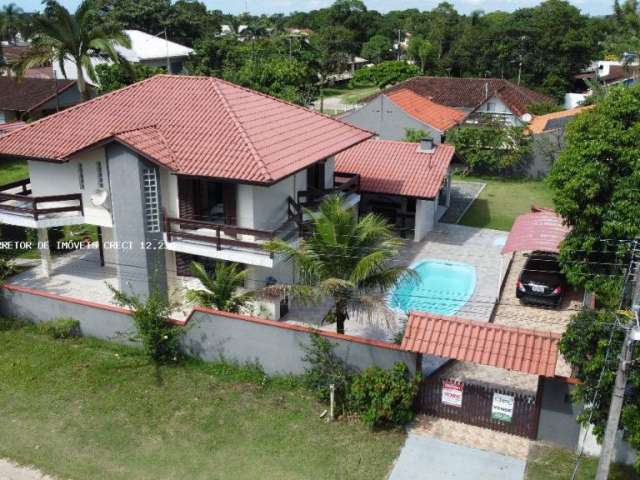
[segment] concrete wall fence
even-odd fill
[[[186,320],[174,323],[185,325],[187,331],[183,339],[184,348],[189,353],[207,361],[225,360],[241,363],[259,363],[267,374],[303,374],[306,365],[303,359],[312,334],[317,333],[333,342],[335,353],[352,367],[359,370],[373,365],[388,369],[398,362],[405,363],[411,372],[415,372],[416,354],[404,350],[396,344],[315,330],[307,327],[195,307]],[[0,292],[0,315],[27,319],[37,323],[63,317],[79,320],[82,335],[130,345],[135,328],[130,311],[115,306],[93,303],[14,285],[6,285]]]

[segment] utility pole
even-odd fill
[[[626,332],[616,376],[605,433],[596,474],[596,480],[607,480],[615,444],[621,412],[623,406],[629,370],[633,361],[633,343],[640,340],[640,324],[639,320],[640,308],[640,268],[636,267],[634,273],[634,285],[632,307],[635,318],[634,324],[626,326]],[[633,254],[631,262],[636,260]]]
[[[400,61],[401,51],[401,29],[398,29],[397,31],[398,35],[397,46],[397,61]]]

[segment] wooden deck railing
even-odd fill
[[[57,213],[70,212],[77,212],[83,215],[83,202],[81,193],[72,194],[31,197],[30,179],[27,179],[0,186],[0,211],[15,212],[20,214],[33,216],[36,221],[44,215]],[[66,205],[47,207],[42,207],[41,204],[52,203],[58,202],[66,202],[71,203]],[[17,193],[4,193],[20,187],[21,191]]]
[[[228,225],[219,224],[203,221],[169,217],[165,216],[165,232],[167,236],[167,243],[176,239],[193,240],[208,243],[214,245],[217,250],[221,250],[225,247],[237,247],[258,250],[264,253],[263,243],[277,237],[278,230],[270,231],[251,229]],[[238,235],[245,235],[252,236],[256,239],[252,241],[244,239],[240,240],[234,237]],[[213,236],[197,231],[203,229],[213,230]]]
[[[304,207],[309,207],[314,206],[320,203],[323,197],[331,194],[340,193],[347,194],[360,192],[360,175],[356,174],[342,174],[334,173],[334,187],[329,189],[322,189],[310,188],[307,190],[299,191],[297,195],[297,202]]]

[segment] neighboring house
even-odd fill
[[[592,107],[586,106],[552,113],[535,117],[529,125],[527,129],[529,134],[533,135],[533,144],[531,160],[526,167],[528,176],[539,177],[546,175],[550,169],[557,156],[564,146],[564,135],[567,123],[584,111]]]
[[[377,133],[380,138],[392,140],[404,140],[407,129],[423,130],[438,144],[442,143],[448,130],[460,124],[467,115],[462,111],[436,103],[429,98],[419,95],[412,90],[403,88],[378,95],[367,103],[360,109],[351,111],[340,118],[346,122]]]
[[[525,125],[533,118],[529,111],[529,106],[535,103],[552,101],[549,97],[524,87],[502,79],[486,78],[420,77],[416,77],[391,87],[369,98],[360,114],[355,110],[342,118],[349,123],[359,126],[384,123],[379,117],[389,113],[382,106],[384,100],[378,98],[382,96],[389,98],[401,94],[407,98],[412,93],[413,100],[421,96],[422,100],[420,106],[416,101],[394,102],[396,106],[400,103],[405,104],[400,108],[406,115],[401,123],[396,123],[391,131],[385,132],[386,128],[379,131],[374,129],[381,137],[398,140],[404,138],[404,128],[416,128],[416,118],[428,119],[427,124],[443,133],[436,132],[434,140],[438,141],[446,129],[451,127],[452,120],[469,124],[475,124],[483,117],[489,116],[499,119],[509,125]],[[459,115],[453,114],[450,109],[458,111]],[[443,108],[436,109],[436,105]]]
[[[118,54],[131,63],[137,63],[153,67],[166,67],[169,63],[170,73],[175,74],[182,73],[185,62],[194,49],[167,40],[162,36],[151,35],[138,30],[125,30],[131,41],[131,48],[126,48],[118,45],[114,46]],[[54,62],[53,67],[58,78],[78,79],[76,64],[70,59],[64,59],[64,73],[58,63]],[[112,64],[109,59],[94,56],[91,61],[94,67],[100,64]],[[91,83],[90,77],[85,73],[85,79]]]
[[[598,83],[606,87],[618,85],[630,86],[638,82],[638,70],[639,66],[637,62],[613,61],[609,61],[599,60],[592,63],[590,67],[576,76],[572,92],[565,94],[565,100],[564,104],[565,108],[570,109],[577,107],[584,102],[587,97],[592,93],[591,88],[587,81],[588,80]]]
[[[22,45],[7,45],[3,44],[1,53],[5,60],[7,67],[0,71],[0,76],[13,76],[11,69],[21,58],[25,54],[32,48],[28,44]],[[46,78],[53,79],[54,75],[52,66],[47,61],[47,63],[26,70],[23,76],[29,78]]]
[[[0,124],[18,120],[37,119],[81,102],[81,98],[75,80],[59,80],[35,78],[25,78],[19,81],[11,77],[0,77]]]
[[[413,237],[416,242],[423,240],[427,233],[432,230],[450,205],[450,194],[451,177],[450,166],[455,150],[452,145],[436,145],[431,141],[416,143],[371,139],[336,155],[336,171],[338,175],[357,174],[360,178],[360,191],[362,196],[360,212],[374,212],[384,216],[403,234],[413,232]]]
[[[98,225],[100,237],[107,246],[101,254],[102,262],[116,269],[121,288],[145,296],[154,287],[173,290],[194,258],[206,263],[215,260],[238,262],[250,270],[248,288],[262,287],[268,282],[293,282],[293,266],[264,250],[263,244],[274,236],[296,243],[303,231],[304,215],[301,202],[311,206],[334,188],[334,155],[369,138],[374,134],[288,103],[212,77],[198,77],[159,75],[51,116],[0,138],[0,158],[27,158],[30,174],[30,195],[4,196],[0,206],[0,223],[37,228],[41,241],[47,238],[46,228],[76,224]],[[348,190],[357,184],[357,176],[339,187],[354,206],[360,197]],[[52,269],[46,248],[41,250],[45,271]],[[271,318],[279,318],[279,301],[272,303]]]

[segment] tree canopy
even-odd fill
[[[606,97],[593,108],[577,116],[567,127],[564,148],[554,163],[547,180],[553,190],[556,209],[572,229],[561,248],[561,259],[571,283],[596,291],[603,303],[609,298],[614,305],[619,297],[620,269],[629,247],[627,240],[635,238],[640,232],[640,85],[629,88],[613,88]]]

